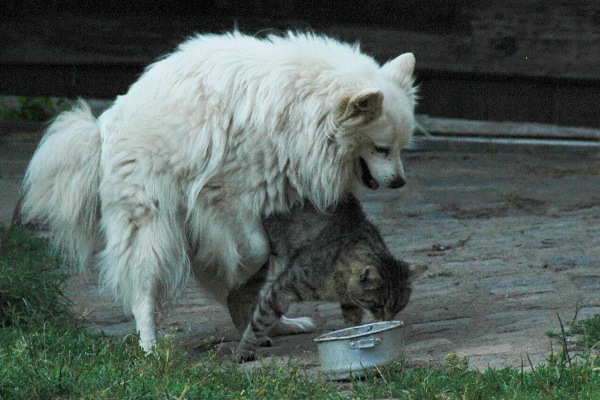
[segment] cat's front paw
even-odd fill
[[[316,330],[316,324],[312,318],[308,317],[304,317],[290,318],[283,315],[274,325],[270,327],[268,333],[273,336],[277,336],[294,334],[298,334],[312,332]]]
[[[234,356],[234,361],[238,363],[248,362],[250,361],[254,361],[256,358],[255,352],[253,350],[241,349],[239,348],[235,351]]]
[[[260,339],[259,343],[258,341],[258,346],[261,347],[272,347],[273,343],[272,339],[269,337],[265,336],[264,338]]]

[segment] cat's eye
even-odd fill
[[[387,156],[390,154],[391,150],[389,147],[375,145],[374,147],[376,152],[380,153],[386,156]]]

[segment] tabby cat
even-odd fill
[[[339,301],[345,323],[356,325],[362,323],[363,309],[369,311],[376,321],[390,320],[407,305],[411,292],[411,281],[427,269],[423,266],[411,269],[409,264],[395,259],[390,253],[376,227],[368,221],[356,197],[350,196],[328,214],[320,212],[310,205],[295,209],[290,213],[271,217],[265,220],[264,226],[271,241],[271,247],[274,255],[269,266],[262,269],[246,284],[231,294],[228,303],[234,321],[249,320],[235,354],[236,362],[254,360],[256,347],[270,341],[267,336],[269,329],[278,324],[292,302],[307,300]],[[249,306],[254,309],[251,314]]]

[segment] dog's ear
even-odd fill
[[[336,112],[339,122],[343,123],[352,121],[353,124],[365,124],[380,116],[382,112],[383,94],[379,89],[372,88],[360,91],[352,96],[342,99],[338,105]]]
[[[367,89],[357,94],[350,99],[350,103],[354,109],[358,112],[363,113],[372,113],[377,111],[381,111],[382,104],[383,100],[383,94],[380,90],[376,89]]]
[[[380,70],[382,74],[398,84],[400,86],[407,90],[411,90],[413,83],[413,75],[416,61],[413,53],[405,53],[401,55],[383,65]]]

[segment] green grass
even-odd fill
[[[559,345],[565,342],[566,333],[559,337],[557,350],[548,356],[547,363],[526,372],[525,368],[477,371],[468,368],[468,360],[452,354],[439,367],[416,369],[406,367],[402,362],[370,373],[365,379],[340,383],[323,381],[310,377],[305,370],[292,363],[284,367],[268,364],[249,372],[212,353],[207,353],[200,359],[191,360],[179,347],[161,340],[157,354],[146,356],[139,349],[135,335],[119,338],[92,335],[79,327],[69,310],[69,304],[59,291],[64,277],[57,268],[58,260],[48,255],[43,241],[32,237],[23,231],[1,229],[0,235],[3,239],[0,249],[0,302],[4,315],[0,331],[0,399],[289,399],[345,399],[349,398],[452,399],[600,399],[600,361],[583,350],[576,357]],[[582,335],[590,338],[600,332],[598,325],[589,325]],[[525,358],[524,367],[530,364]]]
[[[57,271],[58,260],[48,252],[42,240],[34,237],[19,229],[8,230],[0,226],[0,327],[4,327],[14,325],[18,328],[24,328],[29,324],[39,319],[43,320],[62,317],[68,314],[70,303],[62,294],[61,289],[65,276]]]
[[[579,321],[571,325],[568,332],[569,335],[577,335],[577,339],[575,340],[575,344],[580,347],[597,349],[597,348],[600,343],[600,315],[595,315],[588,319]]]

